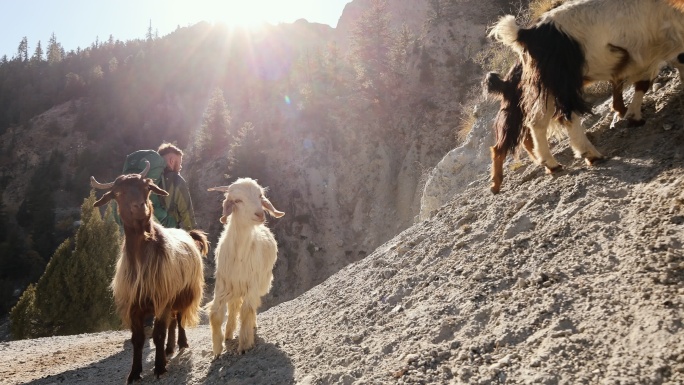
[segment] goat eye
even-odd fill
[[[238,199],[233,202],[237,204],[238,203],[242,203],[242,200]]]

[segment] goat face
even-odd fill
[[[95,208],[101,206],[113,199],[117,202],[119,213],[124,223],[131,221],[149,219],[152,213],[152,204],[148,196],[153,192],[158,195],[167,196],[167,192],[155,185],[151,179],[146,178],[142,175],[138,174],[120,175],[114,182],[107,184],[101,184],[91,177],[91,186],[98,189],[109,189],[99,200],[94,203]]]
[[[285,213],[278,211],[265,196],[265,191],[255,180],[248,178],[240,178],[229,186],[214,187],[209,189],[209,191],[222,191],[226,192],[225,198],[223,202],[223,212],[220,219],[221,223],[226,224],[228,215],[234,214],[233,218],[239,218],[240,221],[248,223],[260,224],[264,223],[266,219],[264,211],[276,218],[282,217]]]

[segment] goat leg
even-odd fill
[[[127,381],[128,384],[141,379],[142,367],[142,352],[145,340],[144,329],[144,314],[142,311],[138,312],[133,309],[131,311],[131,326],[132,336],[131,340],[133,347],[133,363]]]
[[[240,330],[238,344],[238,354],[242,354],[254,347],[256,323],[256,307],[245,301],[241,307],[240,318]]]
[[[166,311],[162,316],[155,319],[153,334],[153,339],[156,349],[154,373],[158,379],[159,377],[167,372],[166,365],[167,364],[166,353],[164,349],[164,344],[170,319],[170,312]]]
[[[212,333],[213,354],[215,359],[219,356],[223,350],[223,343],[224,339],[221,330],[222,325],[226,311],[226,304],[219,298],[215,298],[211,303],[209,307],[210,309],[210,322]]]
[[[490,148],[492,161],[491,175],[491,179],[492,183],[490,187],[490,191],[494,194],[498,194],[500,191],[501,185],[503,181],[503,164],[505,160],[506,156],[505,151],[501,151],[494,146]]]
[[[183,326],[182,316],[182,312],[179,311],[176,316],[177,317],[178,331],[178,343],[179,349],[184,349],[189,347],[184,327]]]
[[[167,343],[165,351],[167,357],[172,355],[175,349],[176,343],[176,328],[177,324],[176,317],[172,316],[168,326],[168,330]]]
[[[643,103],[643,99],[645,94],[650,87],[651,83],[650,78],[645,80],[641,80],[634,83],[634,93],[632,101],[629,106],[625,116],[629,122],[629,126],[636,127],[645,125],[645,119],[643,119],[641,112],[641,107]]]

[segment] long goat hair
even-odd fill
[[[156,349],[154,373],[158,378],[166,372],[167,356],[174,352],[176,345],[176,325],[178,329],[178,347],[184,348],[188,347],[184,326],[196,325],[199,321],[200,305],[203,297],[204,281],[202,256],[208,252],[208,242],[205,234],[197,230],[166,229],[152,219],[153,208],[149,197],[152,192],[164,196],[169,194],[155,185],[151,179],[145,178],[150,166],[149,162],[141,174],[120,175],[114,182],[103,184],[91,177],[92,188],[108,190],[93,206],[99,207],[112,200],[116,200],[124,231],[124,240],[111,286],[117,310],[123,322],[132,329],[133,361],[128,378],[128,383],[141,379],[142,367],[142,352],[145,339],[144,320],[146,316],[155,315],[153,338]],[[163,348],[168,330],[167,349]]]

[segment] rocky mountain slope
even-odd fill
[[[610,159],[591,168],[574,158],[564,138],[552,150],[567,171],[551,177],[524,158],[507,166],[503,192],[495,196],[488,192],[488,176],[484,173],[432,214],[299,297],[260,313],[257,347],[244,355],[236,355],[233,342],[219,359],[211,360],[210,330],[204,325],[189,331],[191,348],[172,357],[164,383],[209,384],[423,384],[427,383],[478,384],[521,383],[546,384],[684,384],[684,125],[682,84],[672,72],[657,80],[656,91],[647,95],[643,111],[648,124],[637,129],[618,125],[611,129],[608,101],[599,105],[585,121],[592,141]],[[123,383],[130,366],[131,349],[126,331],[0,343],[0,377],[6,383],[54,384]],[[144,377],[141,383],[157,383],[152,374],[154,347],[145,347]]]

